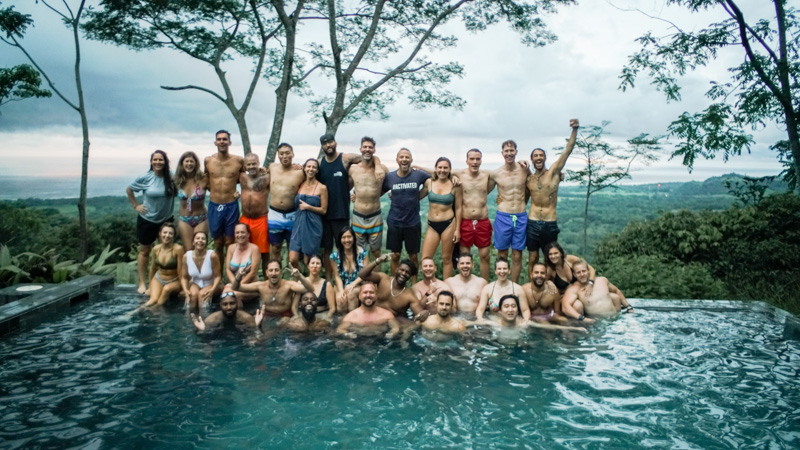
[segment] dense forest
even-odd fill
[[[718,298],[767,299],[796,312],[798,302],[792,295],[800,289],[800,201],[796,195],[784,194],[786,186],[776,181],[760,185],[759,195],[752,196],[753,186],[745,190],[742,177],[730,174],[700,182],[672,183],[626,186],[593,195],[589,213],[588,248],[582,249],[582,211],[585,193],[580,186],[562,186],[559,193],[558,214],[561,232],[559,241],[569,253],[584,256],[630,296],[654,298]],[[91,197],[88,210],[90,237],[89,254],[100,255],[106,247],[119,250],[112,254],[104,252],[100,264],[97,257],[86,264],[74,263],[78,258],[78,226],[75,199],[27,199],[0,203],[0,243],[3,247],[0,257],[0,280],[3,284],[35,280],[39,282],[73,276],[103,267],[121,282],[130,282],[132,273],[130,262],[135,259],[135,215],[124,196]],[[494,191],[488,200],[491,218],[497,210]],[[427,211],[427,199],[421,205],[424,224]],[[384,198],[383,210],[387,213],[390,199]],[[7,266],[17,266],[21,271],[8,270]],[[524,269],[521,282],[528,282]],[[61,275],[54,276],[60,263]]]

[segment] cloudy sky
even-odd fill
[[[691,15],[664,5],[664,0],[584,0],[577,5],[563,8],[545,19],[559,41],[542,48],[524,47],[517,36],[499,25],[473,35],[454,25],[449,29],[459,36],[459,47],[431,55],[438,61],[458,61],[465,66],[467,76],[451,84],[452,90],[467,101],[463,111],[437,109],[415,110],[402,99],[389,109],[390,121],[372,118],[341,126],[336,137],[341,151],[356,151],[361,135],[375,136],[382,159],[392,163],[400,146],[411,148],[417,164],[430,165],[440,155],[449,156],[457,167],[463,167],[465,150],[476,146],[485,152],[484,167],[500,166],[500,143],[507,138],[516,139],[524,156],[534,147],[551,149],[563,144],[570,131],[568,123],[573,116],[586,125],[610,121],[608,141],[621,143],[641,133],[663,135],[669,123],[684,111],[697,112],[708,104],[703,95],[711,80],[724,78],[724,68],[741,60],[740,53],[721,54],[718,62],[684,78],[683,102],[669,104],[641,78],[635,90],[618,91],[620,69],[637,47],[634,39],[650,29],[660,36],[670,32],[666,23],[629,9],[637,8],[651,15],[679,23],[686,29],[700,29],[718,14]],[[213,152],[213,132],[220,128],[237,129],[225,106],[206,94],[191,91],[169,92],[159,89],[160,85],[198,84],[214,88],[219,87],[211,68],[171,50],[141,53],[84,40],[82,65],[91,135],[90,176],[127,178],[146,170],[148,154],[159,147],[175,157],[190,149],[205,157]],[[79,176],[80,170],[81,133],[78,115],[55,97],[5,104],[0,112],[0,139],[4,161],[3,174],[35,174],[49,176]],[[691,174],[676,160],[663,160],[633,172],[633,183],[698,180],[732,171],[755,176],[776,174],[782,169],[768,147],[783,135],[778,125],[771,124],[754,133],[757,142],[751,153],[726,162],[699,160]],[[23,42],[67,96],[74,97],[72,37],[43,5],[28,0],[15,9],[32,15],[36,23]],[[308,104],[301,98],[291,97],[282,139],[293,144],[298,161],[316,154],[324,125],[308,113]],[[254,150],[264,155],[274,106],[273,88],[262,82],[247,116]],[[228,66],[229,75],[239,83],[239,99],[250,67],[245,63]],[[0,55],[5,66],[26,62],[18,50],[2,45]],[[754,0],[743,2],[746,15],[764,16],[770,13],[768,4]],[[566,168],[577,169],[582,162],[573,156]]]

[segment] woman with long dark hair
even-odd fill
[[[205,175],[201,167],[199,159],[194,152],[189,151],[180,156],[175,172],[174,181],[177,191],[177,196],[180,202],[177,226],[184,249],[188,252],[193,249],[193,237],[198,231],[208,234],[209,228],[207,217],[207,209],[205,205],[207,182]]]
[[[139,250],[137,258],[138,290],[140,294],[147,294],[146,278],[147,264],[154,241],[158,238],[160,229],[162,225],[173,220],[173,206],[176,189],[171,177],[168,155],[162,150],[157,150],[150,156],[150,169],[144,174],[135,179],[126,189],[127,196],[134,210],[139,214],[137,220],[137,237],[139,244]],[[142,204],[138,203],[135,193],[142,192]]]
[[[355,234],[352,228],[348,226],[340,230],[335,241],[336,249],[330,254],[330,260],[335,269],[333,274],[336,286],[337,311],[345,313],[357,307],[357,289],[363,280],[358,275],[361,269],[369,263],[369,251],[359,247],[356,243]]]
[[[295,200],[296,215],[289,245],[289,260],[292,267],[299,268],[300,255],[303,255],[304,262],[307,266],[310,257],[318,252],[322,237],[322,216],[326,213],[328,204],[328,194],[327,187],[319,181],[319,162],[312,157],[304,163],[303,168],[305,179],[299,187]]]
[[[567,288],[575,280],[572,265],[582,260],[578,257],[573,255],[568,255],[560,245],[556,242],[551,242],[543,247],[544,258],[544,262],[547,268],[547,278],[553,281],[560,294],[563,295]],[[587,267],[589,271],[589,278],[592,283],[596,276],[595,269],[587,263]]]
[[[428,226],[422,246],[422,258],[432,257],[441,241],[442,250],[443,280],[453,276],[453,251],[460,238],[461,208],[461,187],[453,185],[451,177],[451,161],[445,157],[441,157],[436,161],[435,169],[431,178],[424,182],[428,191],[429,208],[428,219]]]

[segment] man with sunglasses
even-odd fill
[[[253,316],[246,312],[239,310],[235,294],[230,284],[224,287],[223,292],[220,297],[220,311],[214,312],[204,319],[199,315],[191,314],[190,316],[193,323],[198,330],[202,332],[208,329],[223,327],[243,326],[247,328],[258,328],[264,316],[264,308],[257,310],[255,316]]]

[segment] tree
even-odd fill
[[[541,14],[554,11],[556,5],[572,2],[556,0],[513,1],[509,0],[462,0],[454,2],[438,0],[409,0],[362,2],[350,4],[333,0],[321,0],[309,3],[308,11],[328,21],[329,48],[314,43],[309,50],[314,65],[300,78],[304,79],[317,69],[335,81],[333,93],[312,98],[312,112],[324,119],[327,133],[335,134],[339,126],[346,121],[355,121],[374,113],[387,119],[386,108],[403,92],[410,92],[408,99],[416,107],[440,106],[461,109],[466,102],[446,88],[453,78],[463,76],[463,67],[456,62],[441,64],[432,62],[426,52],[456,46],[456,36],[441,34],[440,30],[448,21],[459,19],[469,31],[484,31],[488,26],[504,21],[521,34],[523,43],[540,47],[556,38],[546,30]]]
[[[661,150],[660,137],[650,137],[644,133],[627,141],[628,147],[615,146],[603,141],[604,128],[611,122],[604,121],[601,126],[592,126],[584,127],[585,131],[580,134],[576,142],[576,149],[575,154],[581,155],[586,167],[576,171],[567,170],[567,181],[576,181],[586,187],[583,216],[583,238],[582,251],[585,255],[588,250],[588,242],[587,235],[589,223],[589,207],[591,195],[608,188],[616,188],[618,182],[630,177],[631,166],[637,158],[647,164],[657,159],[657,152]]]
[[[34,97],[38,98],[49,97],[53,94],[49,91],[41,88],[41,78],[36,69],[26,63],[9,68],[0,68],[0,106],[9,102]]]
[[[738,199],[743,206],[753,206],[757,205],[763,200],[769,186],[774,180],[775,176],[755,177],[745,176],[739,179],[732,179],[730,178],[723,180],[723,186],[728,189],[729,193]]]
[[[268,44],[284,26],[274,19],[266,20],[259,11],[262,6],[254,0],[174,0],[166,2],[159,0],[102,0],[100,9],[89,12],[85,28],[90,38],[128,47],[135,50],[149,50],[161,48],[171,48],[210,65],[213,69],[221,85],[221,93],[213,89],[192,84],[181,86],[161,86],[162,89],[174,91],[195,90],[207,93],[224,104],[236,121],[245,154],[251,153],[251,144],[246,119],[246,114],[262,74],[267,57],[272,56],[268,50]],[[227,70],[223,70],[223,63],[231,61],[236,57],[253,58],[255,66],[243,100],[237,105],[233,87],[228,80]],[[275,0],[273,4],[278,5],[284,2]]]
[[[80,237],[80,253],[82,260],[88,256],[88,228],[86,216],[89,150],[90,146],[89,135],[89,130],[80,71],[81,54],[79,29],[82,17],[85,11],[85,0],[78,2],[77,8],[72,8],[67,1],[63,0],[63,10],[53,7],[50,0],[38,0],[50,10],[59,16],[71,31],[75,50],[74,74],[77,102],[69,99],[55,85],[35,59],[25,48],[20,41],[33,21],[29,15],[17,12],[11,7],[0,9],[0,29],[6,37],[0,37],[0,41],[20,50],[34,67],[45,79],[50,89],[70,107],[76,111],[80,117],[83,138],[80,195],[78,204]]]
[[[786,0],[773,0],[774,16],[758,18],[746,17],[735,0],[668,0],[666,4],[677,5],[695,13],[711,10],[723,12],[729,18],[697,31],[688,31],[669,21],[675,32],[663,37],[657,37],[650,32],[639,38],[641,49],[631,56],[620,77],[622,90],[632,87],[640,72],[645,72],[655,87],[665,93],[668,101],[681,100],[678,78],[715,60],[720,52],[729,49],[743,53],[743,63],[728,69],[729,80],[714,81],[705,95],[713,101],[704,111],[692,114],[685,112],[667,128],[670,134],[682,140],[672,155],[683,157],[683,163],[691,170],[698,155],[709,159],[721,152],[724,159],[740,154],[754,142],[747,130],[765,126],[767,121],[785,125],[787,138],[772,145],[785,167],[784,178],[796,189],[800,189],[797,178],[800,173],[800,30],[796,9],[787,6]]]

